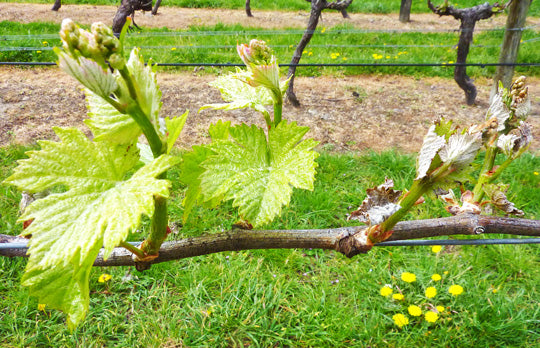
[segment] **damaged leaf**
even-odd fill
[[[524,212],[516,208],[514,204],[507,199],[506,193],[508,189],[508,185],[502,184],[484,184],[482,187],[484,191],[489,198],[491,204],[495,206],[498,209],[503,211],[508,214],[519,216],[523,216]]]
[[[366,191],[368,196],[364,200],[359,208],[348,216],[348,220],[356,220],[371,225],[377,225],[385,221],[387,218],[400,209],[400,205],[397,203],[403,191],[395,191],[393,188],[395,183],[390,179],[385,179],[385,182],[377,187],[368,189]]]
[[[479,207],[474,201],[474,196],[472,192],[468,190],[461,194],[461,205],[452,190],[448,190],[445,194],[439,195],[439,198],[447,205],[445,208],[450,214],[455,215],[466,213],[477,214],[482,213]]]

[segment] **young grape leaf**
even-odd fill
[[[105,250],[105,258],[109,256],[115,246],[126,239],[129,232],[139,226],[142,214],[152,217],[154,209],[154,196],[167,197],[170,185],[168,181],[155,178],[177,162],[172,156],[164,155],[137,170],[129,179],[125,179],[126,175],[139,161],[138,151],[135,145],[114,145],[103,142],[90,142],[80,130],[54,128],[61,142],[40,141],[41,150],[28,152],[29,158],[19,161],[19,165],[6,182],[26,191],[37,192],[54,187],[64,187],[64,192],[51,194],[30,204],[19,221],[34,220],[23,234],[32,236],[29,243],[30,258],[22,284],[30,287],[31,295],[37,296],[40,302],[65,311],[69,314],[68,322],[72,328],[84,317],[88,307],[88,274],[99,249],[103,246]]]
[[[188,115],[189,111],[187,111],[179,117],[174,118],[170,118],[166,117],[165,121],[167,133],[167,153],[170,153],[184,126]]]
[[[446,141],[444,136],[436,134],[436,126],[432,125],[429,129],[427,133],[424,138],[423,144],[417,159],[417,176],[415,180],[418,180],[424,178],[429,170],[432,166],[432,163],[439,150],[445,145]]]
[[[118,144],[128,144],[132,143],[141,135],[142,131],[133,118],[127,114],[120,113],[119,111],[101,97],[87,89],[85,90],[89,119],[84,121],[92,131],[94,135],[94,140],[99,141],[106,141]]]
[[[301,140],[310,128],[297,126],[296,122],[290,123],[282,121],[276,128],[270,129],[267,140],[263,129],[243,124],[229,129],[230,136],[228,140],[219,141],[210,147],[214,153],[199,165],[205,169],[199,177],[203,201],[208,201],[216,199],[233,200],[233,206],[239,207],[240,215],[255,227],[260,226],[272,220],[281,210],[281,206],[289,203],[293,187],[312,190],[316,165],[315,158],[319,155],[311,149],[318,144],[311,139]]]
[[[255,88],[242,81],[241,78],[245,72],[238,71],[237,73],[218,77],[215,81],[211,82],[210,85],[219,89],[221,93],[223,100],[229,103],[208,104],[200,108],[199,111],[206,109],[223,110],[233,110],[246,108],[250,108],[268,116],[269,114],[264,106],[272,104],[272,98],[270,93],[265,87],[261,86]]]
[[[126,65],[133,77],[138,88],[136,88],[137,92],[141,94],[137,96],[137,101],[141,107],[141,108],[155,126],[157,131],[159,123],[158,120],[159,114],[162,104],[161,99],[162,93],[158,85],[155,71],[155,68],[150,61],[146,66],[139,48],[135,48],[130,52],[130,57]]]
[[[115,76],[108,70],[104,70],[99,64],[92,60],[82,57],[75,59],[65,52],[55,47],[55,52],[59,58],[58,64],[60,68],[73,77],[90,90],[101,97],[106,98],[117,89],[118,85],[117,85]]]
[[[504,102],[503,97],[506,92],[504,89],[500,89],[498,93],[494,96],[486,115],[486,120],[493,118],[497,118],[498,126],[497,131],[499,132],[503,131],[506,127],[506,121],[510,118],[511,114],[510,110]]]
[[[454,167],[459,169],[463,168],[472,162],[476,156],[482,145],[481,133],[475,133],[471,134],[455,134],[450,137],[446,145],[442,147],[439,153],[441,160],[445,163],[452,163]]]

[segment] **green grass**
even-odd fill
[[[401,2],[398,0],[372,0],[364,1],[354,0],[347,10],[352,13],[358,12],[365,13],[394,13],[399,12]],[[162,2],[162,7],[169,6],[204,8],[219,8],[242,9],[245,7],[245,0],[200,0],[196,1],[184,0],[168,0]],[[254,12],[258,10],[279,10],[288,11],[309,10],[309,4],[302,0],[252,0],[251,7]],[[75,0],[63,0],[62,4],[79,4],[112,5],[117,6],[120,1],[106,0],[87,0],[83,1]],[[426,1],[412,1],[411,13],[431,13],[429,9]],[[475,0],[462,0],[458,1],[452,1],[449,3],[458,8],[464,8],[482,4],[485,1]],[[540,14],[540,5],[533,1],[530,8],[529,16],[537,16]],[[47,3],[52,5],[53,1],[43,0],[23,0],[18,2],[31,3]],[[437,5],[442,4],[443,1],[434,0],[433,3]],[[9,0],[0,0],[0,2],[13,2]],[[164,7],[161,11],[167,11]]]
[[[0,258],[0,345],[9,347],[62,346],[174,347],[183,345],[191,347],[271,346],[356,347],[417,347],[432,346],[455,347],[536,347],[540,345],[540,278],[538,245],[448,247],[438,254],[432,253],[429,247],[375,248],[370,253],[350,259],[331,251],[309,250],[272,250],[223,253],[155,265],[148,271],[140,273],[128,268],[94,268],[91,278],[91,305],[87,320],[72,334],[64,325],[64,315],[55,311],[38,311],[36,300],[27,296],[27,290],[18,285],[26,260]],[[321,153],[314,192],[296,191],[290,205],[269,228],[302,228],[335,227],[346,224],[345,213],[356,208],[365,196],[365,189],[381,183],[385,176],[395,179],[397,188],[407,187],[414,176],[414,157],[391,152],[360,155]],[[510,184],[510,198],[533,219],[540,213],[540,185],[539,180],[540,158],[527,154],[511,166],[502,179]],[[196,209],[181,231],[181,236],[196,235],[205,230],[212,232],[228,229],[238,216],[229,206],[218,209]],[[400,329],[391,322],[395,313],[406,313],[408,304],[420,304],[424,310],[429,303],[449,307],[434,325],[419,319]],[[1,200],[2,229],[6,229],[5,220],[14,225],[18,196],[11,188],[0,186],[5,199]],[[4,179],[15,165],[14,160],[22,156],[23,148],[13,146],[0,149],[0,180]],[[180,220],[183,186],[175,181],[179,173],[174,169],[170,175],[176,192],[171,201],[172,219]],[[447,215],[439,203],[430,201],[408,217],[421,218]],[[405,295],[405,302],[399,302],[380,296],[379,289],[387,283],[399,287]],[[460,284],[466,291],[455,298],[446,291],[451,284]],[[400,274],[405,271],[416,273],[417,281],[411,284],[400,281]],[[435,286],[439,294],[429,301],[423,296],[426,286]],[[103,284],[96,280],[104,271],[113,275],[110,282]],[[429,279],[434,272],[442,275],[442,281],[436,283]],[[6,231],[13,234],[18,230],[13,228]]]
[[[377,64],[400,63],[455,63],[458,38],[457,33],[365,33],[346,25],[333,28],[319,28],[302,57],[301,63],[362,63]],[[275,31],[244,27],[240,25],[219,25],[204,27],[193,27],[189,30],[175,31],[165,29],[149,29],[130,35],[126,43],[128,47],[140,46],[146,59],[152,58],[154,62],[167,63],[241,63],[235,49],[237,42],[247,42],[255,37],[268,42],[282,63],[290,62],[296,46],[302,35],[302,30],[285,30]],[[59,25],[47,23],[36,23],[24,24],[4,21],[0,23],[0,30],[9,40],[0,41],[0,61],[47,61],[51,62],[57,60],[51,46],[61,46],[58,35]],[[401,67],[378,66],[374,67],[298,67],[298,75],[315,76],[323,74],[360,74],[373,73],[453,77],[453,68],[448,66],[430,67]],[[477,32],[468,59],[468,63],[497,63],[503,32],[499,31]],[[522,47],[517,62],[540,62],[540,41],[533,40],[538,36],[538,31],[524,31]],[[483,76],[492,77],[495,67],[468,67],[468,74],[473,77]],[[517,73],[532,76],[540,74],[538,67],[516,67]],[[6,50],[10,47],[26,47],[27,50]],[[34,36],[21,38],[7,35],[32,35]],[[217,72],[217,68],[206,71]]]

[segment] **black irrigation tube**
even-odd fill
[[[517,66],[536,67],[540,66],[540,63],[451,63],[384,63],[380,64],[368,63],[301,63],[297,64],[279,64],[280,67],[289,67],[293,66],[300,67],[446,67],[463,66],[470,67],[474,66],[478,67],[503,66]],[[217,67],[243,67],[245,64],[227,63],[157,63],[156,66],[175,67],[198,67],[202,66]],[[50,66],[57,65],[55,62],[0,62],[0,66]]]
[[[406,240],[382,242],[374,245],[378,247],[401,246],[422,246],[445,245],[511,245],[534,244],[540,244],[540,238],[525,238],[521,239],[517,238],[509,238],[507,239],[474,239],[436,240],[437,239],[429,240],[424,239],[420,240]],[[27,249],[27,243],[0,243],[0,250],[23,250]],[[139,245],[141,242],[130,242],[130,244]]]

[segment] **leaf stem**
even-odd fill
[[[480,203],[484,196],[483,185],[490,182],[494,179],[490,173],[492,171],[497,153],[498,148],[494,146],[487,146],[486,153],[483,165],[477,182],[473,190],[473,198],[475,202]]]
[[[119,246],[124,248],[136,255],[136,256],[140,258],[144,258],[145,255],[143,251],[137,247],[125,241],[123,241]]]
[[[154,203],[155,209],[152,221],[149,235],[146,239],[142,246],[142,251],[147,255],[157,255],[162,243],[166,239],[167,235],[167,227],[168,223],[167,210],[167,199],[162,197],[154,197],[155,202]],[[159,179],[164,179],[163,174]]]
[[[282,114],[283,100],[284,99],[280,98],[278,100],[274,102],[274,127],[278,127],[276,126],[281,122],[282,118]]]
[[[426,193],[432,186],[432,181],[428,176],[420,180],[415,180],[412,185],[410,190],[406,193],[399,203],[401,208],[393,214],[386,220],[380,225],[380,231],[383,232],[390,231],[408,212],[414,205],[422,195]]]

